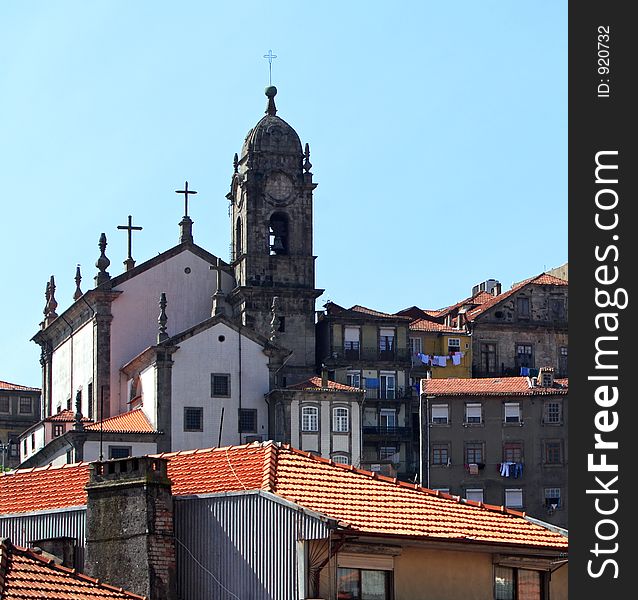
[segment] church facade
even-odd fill
[[[315,376],[315,300],[323,291],[315,287],[315,257],[313,253],[313,179],[307,143],[304,148],[295,130],[276,114],[274,86],[266,88],[267,112],[247,134],[240,155],[235,155],[229,198],[230,204],[232,255],[229,264],[193,242],[193,222],[185,206],[178,244],[138,266],[129,254],[123,274],[110,276],[106,234],[101,234],[94,288],[82,293],[78,271],[73,304],[58,315],[53,276],[47,286],[43,323],[33,339],[41,348],[43,420],[40,428],[61,412],[75,415],[75,427],[59,432],[70,439],[56,442],[57,453],[36,446],[21,458],[31,466],[85,459],[82,446],[84,422],[97,423],[140,409],[157,439],[158,452],[236,444],[272,439],[266,395],[277,389],[297,386]],[[360,400],[351,390],[337,390],[330,396],[349,408],[350,419],[359,425]],[[359,460],[359,450],[347,453],[354,463]],[[104,446],[99,454],[108,458],[109,450]],[[187,186],[179,193],[191,194]]]

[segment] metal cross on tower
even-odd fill
[[[132,217],[130,214],[128,217],[128,225],[123,225],[117,226],[117,229],[123,230],[127,230],[128,242],[128,256],[127,260],[132,260],[132,231],[141,231],[143,228],[140,226],[132,226]]]
[[[272,85],[272,61],[277,58],[277,54],[275,56],[269,48],[268,54],[263,55],[263,58],[268,59],[269,65],[269,85]]]
[[[185,208],[185,212],[184,216],[188,218],[188,198],[189,194],[197,194],[197,191],[193,191],[188,189],[188,183],[186,180],[184,190],[175,190],[175,193],[182,194],[184,194]]]

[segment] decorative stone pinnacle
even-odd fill
[[[217,257],[216,268],[216,290],[212,298],[212,316],[222,315],[225,314],[225,297],[222,288],[222,278],[221,259]]]
[[[76,394],[75,404],[74,425],[73,427],[75,431],[80,431],[84,430],[84,426],[82,422],[81,403],[81,390],[78,390]]]
[[[56,309],[58,304],[55,298],[55,292],[56,288],[53,274],[51,275],[48,287],[48,299],[45,316],[47,325],[57,317]]]
[[[81,274],[80,267],[79,263],[76,268],[76,273],[75,277],[76,289],[73,295],[73,300],[78,300],[83,294],[80,288],[80,284],[82,279]]]
[[[277,111],[274,99],[277,93],[277,87],[271,85],[271,86],[267,87],[264,94],[268,97],[268,101],[267,108],[265,113],[271,116],[275,116]]]
[[[305,144],[304,159],[303,168],[305,172],[309,172],[312,167],[312,164],[309,159],[310,159],[310,151],[309,144],[307,143]]]
[[[158,343],[159,343],[169,338],[166,327],[168,318],[166,313],[167,301],[165,292],[162,292],[159,300],[160,312],[158,319],[159,329],[157,339]]]
[[[45,305],[43,311],[43,313],[46,317],[48,310],[49,306],[50,292],[50,280],[46,282],[45,295]]]
[[[106,234],[103,232],[100,236],[98,246],[100,250],[100,256],[96,262],[96,266],[99,270],[99,271],[95,278],[96,286],[101,284],[110,279],[110,274],[106,270],[110,264],[110,260],[106,257],[105,253],[107,242]]]
[[[239,162],[237,153],[234,154],[233,163],[234,173],[237,173],[238,171],[238,162]]]

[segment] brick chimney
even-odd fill
[[[92,463],[87,489],[87,550],[85,568],[87,574],[109,584],[124,588],[153,600],[176,600],[176,561],[171,483],[167,475],[167,459],[146,457],[128,458]]]

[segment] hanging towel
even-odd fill
[[[460,365],[461,361],[461,358],[460,353],[455,353],[452,357],[452,362],[454,366],[456,366]]]

